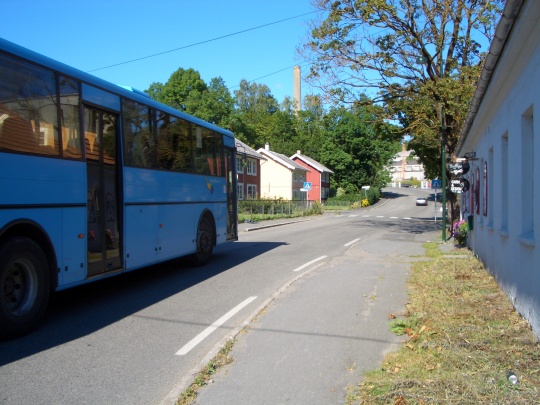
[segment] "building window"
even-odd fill
[[[322,174],[322,181],[325,182],[329,182],[330,180],[330,173],[325,172],[323,173]],[[394,172],[396,168],[395,167],[391,167],[391,172]]]
[[[243,200],[244,198],[244,188],[243,183],[237,183],[237,191],[238,197],[237,195],[238,200]]]
[[[521,184],[522,188],[521,197],[522,210],[521,227],[522,236],[528,239],[534,239],[534,230],[533,226],[534,222],[534,171],[534,139],[533,110],[531,106],[522,117],[521,124],[521,176],[522,180]]]
[[[255,199],[257,196],[257,186],[252,184],[248,184],[247,187],[247,193],[246,197],[250,199]]]
[[[244,173],[244,171],[243,160],[241,156],[237,156],[236,159],[237,173]]]
[[[323,199],[327,199],[329,196],[329,190],[330,192],[329,188],[323,187],[325,188],[321,188],[321,198]]]
[[[295,170],[293,173],[293,181],[296,182],[305,182],[306,180],[306,173],[303,171]]]
[[[488,162],[485,169],[486,170],[485,175],[486,198],[485,205],[485,216],[487,213],[488,219],[488,226],[493,228],[493,207],[489,208],[489,204],[492,204],[493,200],[493,187],[492,182],[490,177],[493,172],[493,158],[494,154],[493,151],[493,147],[489,149],[489,155]]]
[[[509,193],[508,189],[509,183],[509,172],[508,137],[508,132],[505,132],[501,139],[501,174],[501,199],[502,203],[501,210],[501,231],[506,232],[508,231],[508,215]]]
[[[257,174],[257,160],[249,159],[247,161],[247,174],[250,175],[256,176]]]

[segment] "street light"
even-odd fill
[[[441,179],[442,205],[442,242],[446,241],[446,159],[445,154],[446,136],[444,114],[444,105],[442,102],[441,107],[441,161],[442,175]],[[416,59],[417,64],[427,64],[427,57],[421,56]],[[443,79],[443,62],[441,59],[440,74],[440,78]]]

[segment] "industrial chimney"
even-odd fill
[[[301,71],[300,66],[296,65],[298,66],[294,66],[294,92],[293,97],[295,104],[295,108],[294,106],[295,111],[297,111],[301,110]]]

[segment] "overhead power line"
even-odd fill
[[[318,12],[318,10],[310,12],[280,20],[236,32],[218,37],[173,49],[150,55],[114,64],[90,70],[87,72],[93,72],[110,68],[154,57],[173,52],[192,47],[211,42],[215,41],[229,37],[258,29],[290,20],[311,14]]]
[[[302,62],[304,63],[298,63],[276,71],[257,78],[250,80],[245,80],[249,83],[255,82],[256,81],[273,75],[292,68],[295,66],[302,66],[308,63],[306,62]],[[230,90],[240,86],[240,84],[236,85],[235,85],[228,88]]]

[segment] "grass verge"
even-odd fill
[[[454,258],[441,254],[436,243],[426,243],[425,248],[428,261],[414,263],[409,283],[409,302],[403,318],[390,320],[390,329],[405,338],[401,349],[386,356],[380,369],[367,373],[362,383],[349,391],[347,404],[540,404],[540,346],[526,321],[518,314],[492,277],[475,257],[462,258],[462,252]],[[520,381],[515,385],[509,383],[507,375],[512,369]]]

